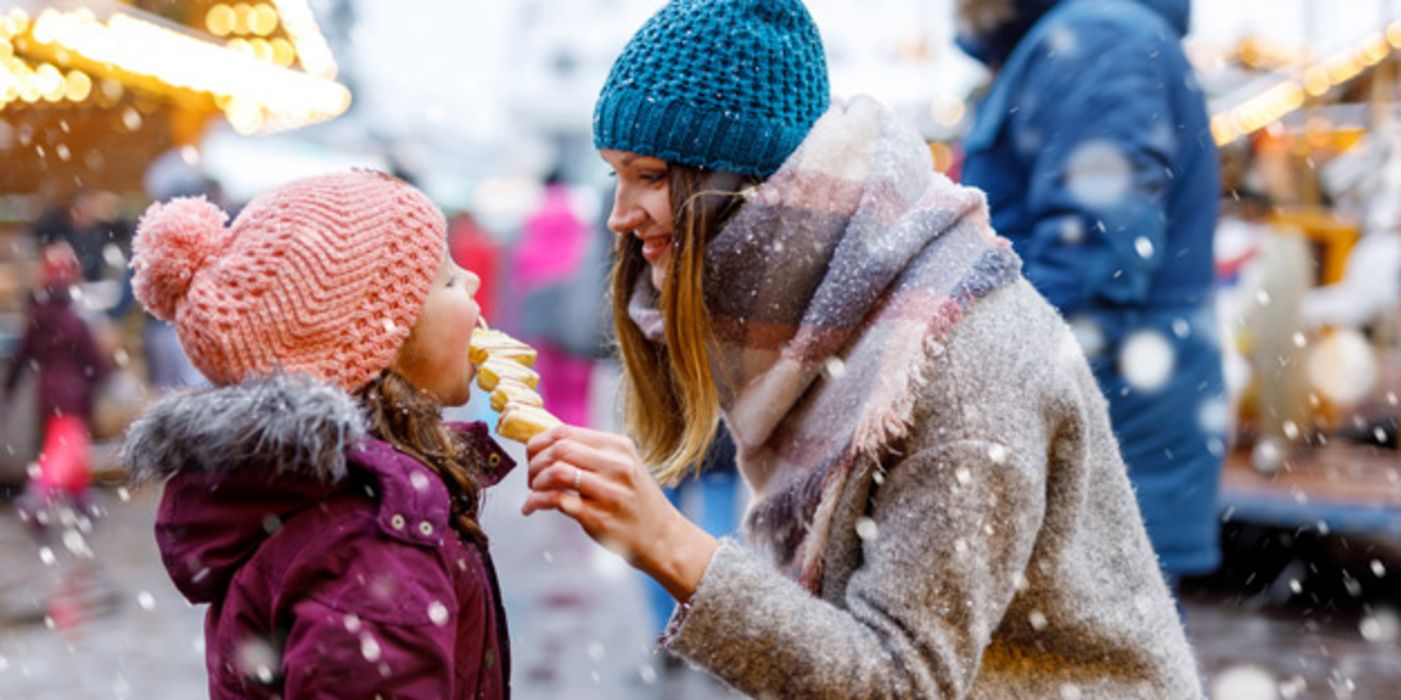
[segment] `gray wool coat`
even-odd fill
[[[840,495],[826,551],[821,596],[814,597],[738,541],[723,540],[692,598],[674,614],[665,642],[666,648],[751,696],[795,698],[972,698],[1189,699],[1202,697],[1194,660],[1145,533],[1099,389],[1071,333],[1054,310],[1023,280],[984,298],[955,329],[945,352],[930,359],[932,380],[916,405],[914,429],[886,463],[860,463]]]

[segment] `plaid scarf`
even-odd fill
[[[916,132],[874,101],[861,98],[835,103],[782,168],[761,185],[707,248],[707,301],[713,320],[712,366],[725,419],[738,447],[740,466],[756,497],[745,526],[751,543],[769,554],[781,570],[812,592],[819,592],[830,521],[838,496],[859,459],[879,460],[899,450],[898,443],[912,430],[912,412],[931,361],[960,318],[976,300],[1019,277],[1020,262],[1006,242],[992,234],[983,193],[954,184],[932,170],[927,146]],[[655,323],[634,298],[634,321]]]

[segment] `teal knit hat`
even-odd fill
[[[628,43],[614,65],[597,102],[593,122],[595,147],[636,153],[680,164],[763,177],[772,175],[801,142],[830,103],[827,68],[820,34],[800,0],[672,0],[647,22]]]

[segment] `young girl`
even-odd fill
[[[636,34],[613,67],[594,114],[594,143],[618,177],[610,227],[619,235],[613,294],[632,439],[564,425],[531,440],[529,511],[560,510],[666,587],[681,605],[664,640],[666,648],[754,697],[837,698],[1199,698],[1193,659],[1154,558],[1094,378],[1069,328],[1019,274],[1017,256],[991,233],[984,197],[934,174],[925,144],[915,131],[871,100],[829,101],[825,57],[816,28],[798,0],[673,0]],[[707,535],[668,504],[646,467],[671,482],[693,466],[714,430],[719,413],[735,439],[741,471],[753,495],[744,544]]]
[[[256,198],[227,229],[225,213],[201,198],[152,205],[140,223],[134,245],[134,290],[150,313],[176,324],[183,347],[215,388],[167,397],[130,429],[123,454],[137,479],[167,479],[155,529],[162,557],[175,584],[192,603],[207,603],[206,648],[210,693],[213,698],[284,697],[507,698],[509,667],[505,616],[478,511],[482,491],[513,466],[482,425],[444,425],[438,409],[467,402],[470,391],[469,337],[478,320],[477,278],[446,257],[444,218],[422,193],[388,175],[360,171],[299,180]]]
[[[19,504],[20,517],[35,526],[47,525],[54,508],[67,506],[83,512],[89,511],[89,432],[96,390],[112,369],[112,363],[101,350],[87,322],[75,310],[70,290],[82,281],[80,262],[68,243],[58,242],[44,246],[40,263],[41,286],[30,302],[25,332],[5,382],[4,394],[14,391],[24,372],[37,371],[38,403],[30,410],[37,410],[43,445],[35,475],[29,481]]]

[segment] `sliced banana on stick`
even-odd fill
[[[504,411],[509,404],[525,405],[539,407],[543,407],[543,402],[540,396],[528,386],[512,380],[506,380],[500,382],[490,396],[492,409],[498,412]]]
[[[469,359],[477,368],[477,382],[482,389],[491,393],[491,407],[502,414],[496,428],[501,436],[522,443],[527,442],[536,435],[562,423],[543,407],[543,401],[535,390],[540,380],[539,375],[530,368],[537,356],[536,351],[527,344],[499,331],[487,328],[484,322],[473,333],[469,346]]]
[[[523,443],[527,442],[536,435],[561,424],[560,420],[541,407],[518,404],[508,404],[498,423],[497,432],[504,437]]]
[[[533,390],[537,387],[540,379],[538,374],[529,368],[510,360],[506,360],[489,357],[485,362],[479,365],[477,375],[478,384],[484,391],[493,392],[502,381],[511,381],[528,387]]]
[[[469,345],[469,360],[477,366],[486,362],[489,358],[510,360],[528,367],[533,365],[537,356],[536,351],[528,345],[500,331],[480,328],[474,332]]]

